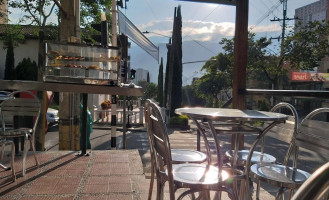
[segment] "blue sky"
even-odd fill
[[[229,38],[234,36],[235,20],[235,7],[215,4],[168,0],[130,0],[127,4],[128,9],[120,10],[142,31],[155,32],[162,35],[171,36],[173,24],[174,8],[180,4],[181,8],[183,27],[182,26],[183,43],[183,62],[206,60],[216,55],[221,51],[221,47],[218,43],[223,38]],[[249,27],[257,36],[278,37],[281,31],[281,27],[279,22],[270,22],[275,17],[282,18],[283,9],[280,0],[249,0]],[[150,56],[139,47],[132,43],[131,48],[129,50],[131,58],[131,68],[142,68],[150,71],[151,81],[156,82],[157,78],[159,64]],[[183,84],[190,84],[193,76],[202,76],[200,69],[204,63],[196,63],[194,64],[185,64],[183,70]],[[160,49],[160,55],[166,62],[166,44],[169,38],[150,33],[145,35]],[[288,10],[287,15],[290,19],[294,17],[295,9],[311,3],[316,2],[316,0],[288,0]],[[273,40],[272,51],[278,51],[279,44],[277,40]],[[19,12],[14,12],[10,18],[14,24],[16,17],[23,15]],[[293,24],[293,21],[289,21],[288,26]]]
[[[206,60],[217,54],[222,50],[218,43],[222,38],[234,36],[235,20],[235,7],[224,5],[168,0],[130,0],[127,4],[128,9],[123,9],[122,12],[142,31],[155,32],[162,35],[171,36],[173,24],[174,8],[180,5],[181,9],[183,25],[182,29],[183,41],[183,62]],[[249,0],[249,30],[256,33],[257,36],[276,37],[280,36],[281,30],[281,24],[278,22],[271,22],[270,19],[283,17],[283,7],[279,0]],[[131,51],[131,68],[143,68],[149,70],[151,74],[151,81],[157,82],[157,75],[158,63],[145,52],[132,43]],[[183,84],[190,84],[193,76],[202,76],[200,69],[204,63],[197,63],[184,65],[183,72]],[[294,18],[295,9],[311,3],[316,2],[316,0],[288,0],[287,9],[287,17]],[[168,42],[168,38],[150,33],[146,35],[154,44],[160,48],[160,56],[166,58],[166,48],[164,44]],[[273,40],[272,50],[278,52],[279,48],[279,41]],[[290,21],[288,24],[288,28],[292,26],[294,22]]]

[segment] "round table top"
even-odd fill
[[[279,113],[267,112],[263,111],[251,110],[244,110],[224,108],[212,108],[196,107],[192,107],[190,108],[179,108],[175,110],[176,115],[177,114],[183,114],[195,119],[208,119],[222,121],[222,120],[241,121],[277,121],[286,120],[289,116]]]

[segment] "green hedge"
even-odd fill
[[[185,115],[181,115],[177,116],[174,116],[170,118],[170,125],[177,125],[188,126],[188,117]]]

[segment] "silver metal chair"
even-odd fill
[[[15,91],[10,94],[11,98],[4,101],[0,104],[1,112],[2,128],[0,132],[0,136],[7,138],[24,137],[24,145],[23,160],[23,164],[22,175],[25,176],[26,172],[26,160],[28,148],[28,140],[30,143],[30,147],[33,152],[35,161],[37,166],[39,166],[35,149],[35,132],[38,120],[39,120],[41,109],[41,104],[39,100],[32,92],[28,91]],[[31,128],[23,127],[16,128],[7,126],[5,118],[11,117],[12,121],[17,116],[24,117],[33,117]],[[18,98],[15,96],[24,94],[30,96],[26,98]]]
[[[277,164],[263,163],[253,164],[250,168],[250,172],[251,176],[259,180],[280,188],[279,189],[276,199],[284,199],[284,193],[286,190],[290,190],[290,194],[289,199],[292,197],[293,191],[297,189],[308,179],[310,175],[309,173],[299,169],[297,169],[298,153],[300,147],[312,151],[325,155],[329,155],[329,149],[328,145],[329,141],[329,121],[319,120],[321,116],[325,119],[325,114],[329,114],[329,108],[320,108],[315,110],[306,116],[302,121],[298,127],[297,132],[291,143],[294,153],[293,161],[292,167],[288,166],[288,162],[290,155],[286,158],[283,164]],[[255,143],[251,148],[250,152],[254,151]],[[247,162],[247,167],[251,163],[249,159]]]
[[[293,106],[289,103],[281,102],[274,106],[269,112],[278,112],[280,113],[285,112],[289,117],[285,123],[281,123],[276,125],[270,129],[266,135],[289,144],[290,144],[283,161],[283,164],[287,162],[291,153],[293,146],[291,142],[296,133],[298,125],[298,120],[299,120],[297,112]],[[261,138],[262,142],[261,143],[261,147],[260,151],[253,151],[251,158],[251,164],[260,163],[274,163],[278,160],[276,157],[270,154],[264,152],[265,144],[266,144],[265,140],[265,136]],[[239,166],[245,167],[250,150],[239,150],[237,153],[237,162]],[[230,150],[226,152],[226,156],[233,162],[234,150]],[[259,199],[260,185],[259,181],[257,181],[256,199]],[[265,127],[267,127],[269,122],[265,122]]]
[[[150,147],[150,151],[152,155],[152,166],[155,170],[157,183],[157,188],[156,199],[163,199],[164,185],[168,180],[170,200],[175,200],[175,191],[180,188],[188,188],[176,199],[181,199],[187,195],[198,193],[203,196],[208,191],[226,191],[231,199],[238,199],[232,190],[232,183],[235,180],[242,180],[243,176],[243,172],[239,170],[234,170],[230,168],[225,169],[221,166],[213,166],[205,164],[193,164],[189,163],[185,164],[173,164],[171,150],[167,130],[158,106],[150,100],[148,100],[146,115],[148,132]]]
[[[198,151],[187,149],[171,149],[172,161],[173,164],[192,163],[201,163],[206,162],[207,158],[206,154],[203,153]],[[154,169],[155,168],[151,167],[151,176],[149,194],[148,199],[151,200],[154,181]],[[150,115],[150,106],[151,102],[150,100],[146,100],[144,107],[144,116],[149,115]],[[154,163],[153,153],[151,147],[150,149],[151,159],[151,163]],[[146,125],[148,126],[149,125],[148,120],[150,119],[146,117],[145,120]]]
[[[329,162],[328,162],[315,171],[302,185],[296,192],[292,198],[292,200],[308,200],[312,199],[313,200],[328,199],[329,183]]]
[[[277,124],[276,126],[272,127],[266,135],[284,142],[290,144],[293,137],[297,129],[298,123],[298,116],[297,112],[293,106],[289,103],[281,102],[274,106],[269,112],[280,112],[288,110],[290,115],[286,123]],[[264,153],[265,137],[262,137],[261,151],[254,151],[251,160],[252,164],[257,163],[276,163],[276,158],[268,153]],[[249,154],[249,150],[239,150],[238,153],[238,157],[237,159],[240,164],[241,165],[245,166]],[[226,152],[226,155],[232,162],[234,154],[234,150],[230,150]],[[292,148],[291,146],[286,154],[289,154]],[[269,122],[264,122],[267,123]]]
[[[16,179],[14,163],[15,149],[15,145],[13,141],[7,141],[5,138],[1,137],[0,136],[1,153],[0,159],[1,161],[4,157],[5,150],[5,146],[6,144],[10,144],[11,146],[11,152],[10,167],[5,166],[5,165],[0,163],[0,167],[6,170],[11,170],[12,174],[12,179],[15,183]]]

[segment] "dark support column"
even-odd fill
[[[249,0],[238,0],[236,7],[236,25],[235,30],[234,53],[234,60],[233,83],[233,108],[240,109],[245,109],[245,95],[241,93],[246,90],[246,74],[247,60],[248,38],[248,12]],[[240,140],[239,148],[243,148],[244,144],[244,139],[242,134]],[[234,143],[236,135],[233,135],[232,140],[232,146],[234,146]]]
[[[87,108],[88,94],[84,93],[82,95],[83,104],[82,113],[82,122],[81,139],[81,155],[87,155],[86,151],[87,147]]]

